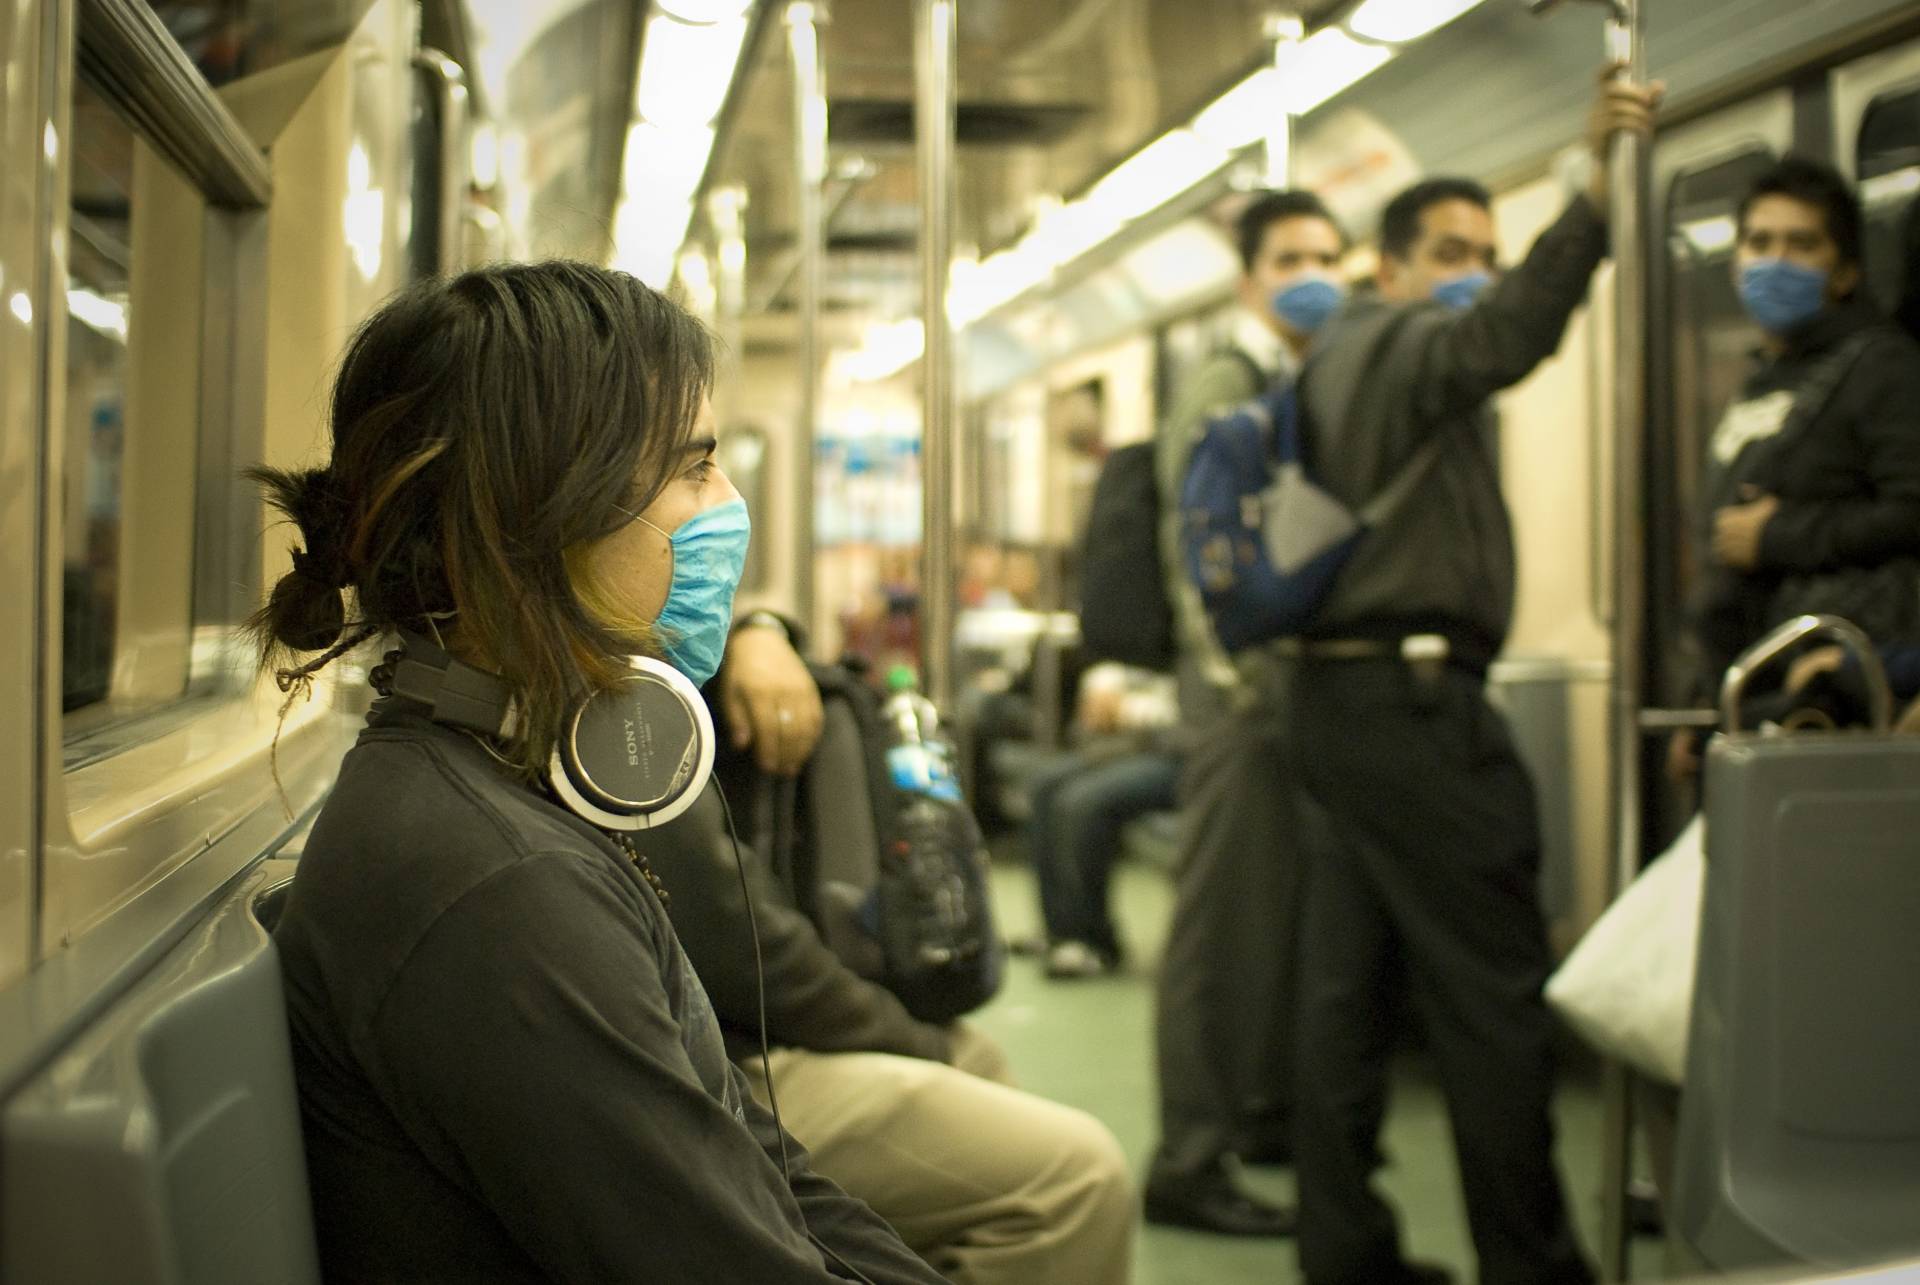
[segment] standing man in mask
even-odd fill
[[[1770,629],[1801,613],[1828,612],[1849,618],[1883,646],[1920,639],[1920,348],[1859,295],[1863,218],[1858,200],[1838,171],[1815,160],[1789,155],[1756,179],[1739,206],[1735,277],[1742,305],[1763,334],[1751,372],[1708,443],[1701,509],[1699,575],[1690,612],[1701,698],[1710,699],[1728,665]],[[1697,741],[1691,732],[1676,737],[1670,756],[1672,774],[1683,779],[1698,771]]]
[[[1290,810],[1272,784],[1277,748],[1270,723],[1251,709],[1246,689],[1214,638],[1196,591],[1181,572],[1179,503],[1187,461],[1211,417],[1251,399],[1277,379],[1294,378],[1315,335],[1345,301],[1338,268],[1346,240],[1323,203],[1311,192],[1296,190],[1259,195],[1243,212],[1236,227],[1243,270],[1230,338],[1183,386],[1155,442],[1162,519],[1161,550],[1176,618],[1181,734],[1187,754],[1179,789],[1181,820],[1177,898],[1159,976],[1156,1038],[1162,1133],[1146,1185],[1145,1216],[1151,1222],[1235,1235],[1284,1236],[1294,1229],[1293,1211],[1248,1196],[1234,1181],[1229,1155],[1266,1160],[1290,1159],[1294,927],[1299,903],[1299,863],[1292,847]]]
[[[1306,637],[1282,641],[1273,697],[1289,775],[1327,831],[1313,842],[1303,921],[1295,1135],[1301,1268],[1310,1285],[1385,1285],[1448,1280],[1447,1272],[1403,1260],[1394,1213],[1372,1186],[1398,990],[1408,990],[1447,1099],[1481,1280],[1488,1285],[1580,1285],[1592,1277],[1572,1234],[1552,1153],[1550,1020],[1540,993],[1551,964],[1537,892],[1540,844],[1533,791],[1502,718],[1485,700],[1484,679],[1510,628],[1515,580],[1513,541],[1495,460],[1490,400],[1552,355],[1607,249],[1606,148],[1616,130],[1650,131],[1658,90],[1611,79],[1610,68],[1592,113],[1593,178],[1512,272],[1498,276],[1490,198],[1465,179],[1428,179],[1388,204],[1380,237],[1379,297],[1349,306],[1321,336],[1300,388],[1306,445],[1323,485],[1356,510],[1415,467],[1424,471],[1404,501],[1367,533]]]

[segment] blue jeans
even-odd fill
[[[1179,755],[1164,751],[1145,750],[1099,758],[1074,751],[1042,767],[1030,784],[1029,850],[1037,873],[1043,919],[1049,941],[1076,940],[1117,955],[1120,947],[1108,910],[1107,893],[1112,866],[1119,855],[1121,831],[1127,822],[1147,812],[1172,808],[1180,765]]]

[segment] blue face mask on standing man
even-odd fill
[[[752,531],[745,501],[737,498],[695,514],[669,534],[643,517],[634,517],[669,539],[673,559],[672,578],[665,603],[655,624],[667,661],[698,686],[703,686],[719,671],[732,623],[732,604],[743,570]]]
[[[1274,292],[1270,299],[1274,314],[1300,334],[1309,335],[1316,333],[1344,304],[1347,292],[1339,282],[1321,276],[1308,276],[1296,280]]]
[[[1472,306],[1484,290],[1491,284],[1493,279],[1489,272],[1477,270],[1438,283],[1432,288],[1431,297],[1453,310],[1462,311]]]
[[[1741,269],[1738,281],[1739,296],[1748,314],[1763,330],[1776,335],[1788,334],[1815,318],[1826,306],[1829,273],[1824,269],[1809,268],[1777,258],[1751,262]]]

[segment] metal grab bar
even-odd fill
[[[233,116],[149,5],[132,0],[88,0],[79,6],[80,34],[77,58],[81,69],[160,152],[174,162],[217,207],[242,210],[266,208],[272,196],[272,179],[266,156]]]
[[[435,98],[437,113],[437,154],[435,158],[436,197],[435,264],[437,273],[450,276],[460,271],[464,257],[463,234],[470,154],[466,134],[469,97],[465,73],[461,66],[439,50],[423,47],[413,57],[413,65],[428,76]]]
[[[1891,729],[1894,701],[1885,668],[1866,633],[1850,622],[1833,615],[1802,615],[1782,624],[1742,654],[1729,668],[1723,680],[1720,695],[1720,718],[1727,733],[1742,731],[1740,703],[1751,678],[1798,643],[1817,634],[1829,635],[1858,660],[1866,677],[1872,729],[1881,733]]]

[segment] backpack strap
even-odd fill
[[[1263,368],[1254,357],[1237,344],[1228,343],[1219,350],[1220,354],[1230,356],[1244,366],[1252,378],[1256,396],[1274,381],[1274,374]]]
[[[1450,434],[1439,432],[1430,437],[1404,466],[1392,482],[1358,511],[1357,516],[1362,525],[1370,527],[1379,525],[1398,511],[1418,488],[1447,445]]]
[[[1354,513],[1357,520],[1365,527],[1377,526],[1398,511],[1418,488],[1448,445],[1450,434],[1440,430],[1428,438],[1388,484]],[[1393,310],[1382,322],[1379,332],[1369,343],[1369,354],[1378,354],[1396,339],[1411,315],[1411,309],[1402,307]],[[1293,434],[1303,452],[1307,435],[1304,425],[1306,410],[1301,393],[1307,371],[1304,367],[1293,388]]]

